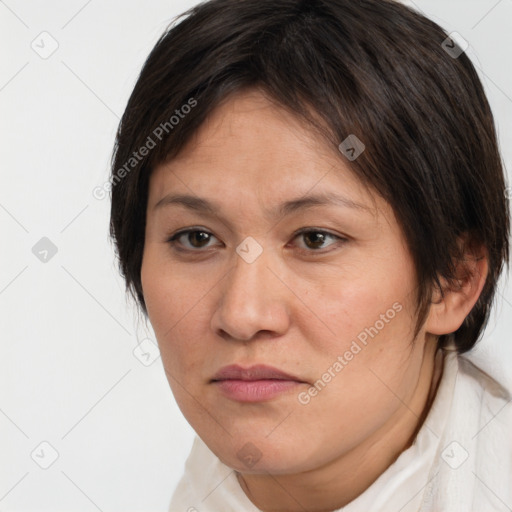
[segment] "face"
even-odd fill
[[[347,161],[337,148],[329,148],[291,114],[286,113],[255,90],[234,96],[214,112],[176,159],[155,168],[150,180],[144,252],[141,277],[149,318],[156,334],[167,378],[181,411],[197,433],[224,463],[246,473],[270,472],[276,474],[312,470],[370,441],[376,434],[390,428],[403,402],[411,398],[423,359],[424,337],[411,344],[415,321],[416,278],[412,260],[390,206],[376,194],[371,194],[348,168]]]

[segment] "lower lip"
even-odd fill
[[[301,384],[300,382],[287,380],[258,380],[254,381],[234,380],[214,381],[214,383],[221,391],[227,397],[240,402],[255,402],[269,400],[285,392],[295,388]]]

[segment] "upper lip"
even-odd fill
[[[212,379],[212,381],[226,380],[237,380],[252,381],[269,379],[284,380],[289,380],[303,382],[299,378],[276,368],[269,366],[260,364],[244,368],[238,365],[231,365],[223,367],[216,373]]]

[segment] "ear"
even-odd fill
[[[461,325],[477,301],[485,284],[488,272],[488,256],[486,248],[482,246],[476,246],[461,239],[458,243],[465,247],[462,260],[456,266],[457,274],[455,282],[450,283],[444,278],[440,279],[443,290],[443,296],[438,288],[434,291],[429,313],[425,324],[426,332],[436,335],[441,335],[455,332]]]

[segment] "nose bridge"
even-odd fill
[[[234,265],[226,277],[218,307],[213,320],[215,329],[221,329],[234,338],[248,340],[261,330],[281,332],[286,326],[287,322],[286,308],[279,289],[280,283],[267,267],[272,265],[269,260],[270,252],[262,251],[256,256],[254,243],[249,240],[246,244],[242,243],[237,249]]]
[[[264,305],[266,296],[268,293],[267,286],[269,282],[268,258],[262,254],[253,260],[247,260],[239,254],[237,254],[234,266],[228,276],[224,293],[225,302],[231,302],[230,306],[240,310],[243,308],[249,308],[255,311]],[[242,243],[237,252],[243,250]]]

